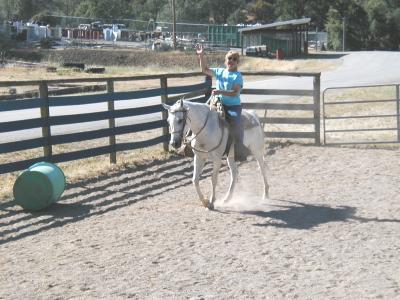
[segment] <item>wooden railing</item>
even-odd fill
[[[262,76],[309,77],[313,77],[313,84],[312,88],[306,89],[289,89],[285,90],[281,89],[243,89],[241,95],[270,95],[296,97],[309,97],[303,101],[307,103],[298,103],[298,101],[293,101],[282,103],[281,101],[265,100],[255,103],[245,102],[242,107],[249,109],[253,109],[264,110],[264,117],[260,117],[261,124],[278,124],[291,125],[296,127],[296,131],[265,131],[265,137],[269,138],[300,139],[313,139],[316,145],[320,145],[320,73],[300,72],[242,72],[244,76],[248,75],[255,76],[255,75]],[[299,117],[294,116],[288,117],[268,117],[266,113],[272,111],[291,111],[292,113],[301,112],[310,112],[310,115],[306,117],[301,116]],[[313,125],[314,129],[311,131],[308,129],[309,125]]]
[[[0,82],[0,87],[33,86],[39,86],[39,98],[0,101],[0,113],[31,109],[40,109],[40,118],[36,118],[4,122],[0,122],[0,133],[13,132],[30,129],[41,128],[42,136],[38,138],[30,138],[18,141],[4,143],[0,140],[0,155],[43,147],[43,155],[39,157],[13,162],[0,163],[0,174],[21,170],[39,161],[63,162],[109,154],[111,163],[115,163],[117,159],[117,152],[143,148],[163,143],[164,150],[168,151],[168,127],[166,121],[167,115],[161,103],[173,103],[183,95],[193,101],[204,102],[210,93],[212,81],[208,80],[193,85],[168,87],[168,79],[174,78],[199,77],[202,73],[182,73],[126,77],[72,79],[37,81]],[[268,109],[287,110],[310,110],[314,112],[314,118],[260,118],[263,123],[315,124],[315,132],[298,133],[288,132],[266,133],[266,137],[305,138],[314,138],[316,144],[320,143],[319,122],[320,118],[319,99],[319,73],[282,73],[264,72],[262,73],[243,73],[243,75],[272,76],[314,76],[314,89],[306,90],[272,90],[244,89],[242,94],[263,95],[282,95],[313,96],[313,104],[303,104],[259,103],[244,102],[244,108],[268,110]],[[101,82],[106,83],[108,92],[88,95],[49,96],[49,85],[64,83],[82,83]],[[97,129],[89,131],[57,135],[52,134],[52,126],[74,124],[102,120],[108,120],[108,128]],[[108,111],[52,116],[50,112],[51,108],[89,104],[106,103]],[[108,137],[108,145],[65,153],[53,154],[53,146],[82,141],[87,141]],[[114,89],[116,82],[149,80],[158,79],[161,87],[157,88],[136,91],[118,92]],[[135,133],[158,128],[163,128],[159,136],[141,142],[117,143],[115,136],[130,133]],[[160,120],[120,126],[116,126],[115,119],[150,114],[159,112],[163,114]],[[141,98],[160,97],[160,103],[158,104],[121,109],[115,109],[115,101],[128,101]]]

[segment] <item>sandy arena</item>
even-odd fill
[[[261,203],[262,183],[255,161],[250,161],[239,166],[239,184],[235,198],[230,205],[217,205],[217,211],[209,211],[200,206],[191,183],[192,160],[179,158],[132,167],[120,172],[70,185],[58,203],[39,213],[27,213],[9,203],[0,204],[0,299],[284,299],[400,299],[400,150],[368,150],[291,145],[268,149],[267,159],[271,199],[266,203]],[[218,194],[220,199],[227,186],[229,174],[225,166],[220,177]],[[209,165],[202,186],[209,190]]]

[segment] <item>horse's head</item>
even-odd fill
[[[181,146],[184,134],[187,116],[187,111],[188,113],[189,108],[184,106],[183,100],[178,100],[175,104],[171,106],[164,104],[163,105],[166,110],[168,110],[168,118],[167,120],[169,124],[169,130],[171,137],[170,141],[170,145],[175,149]]]

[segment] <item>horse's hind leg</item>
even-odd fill
[[[264,185],[263,200],[267,200],[269,196],[269,186],[267,180],[267,171],[264,158],[264,134],[263,130],[260,125],[260,127],[255,127],[246,132],[245,141],[247,137],[247,144],[248,144],[252,154],[257,161],[263,180]]]
[[[254,154],[255,159],[257,160],[264,183],[264,190],[263,199],[266,200],[269,198],[269,186],[267,180],[267,172],[265,164],[264,157],[262,151],[257,152],[259,153]]]
[[[202,172],[203,168],[205,164],[205,160],[201,158],[197,155],[195,155],[194,160],[194,167],[193,178],[192,180],[199,198],[202,203],[203,206],[208,207],[208,204],[203,195],[200,189],[199,180],[200,180],[200,176]]]
[[[231,178],[229,189],[224,199],[224,202],[227,202],[232,198],[234,190],[237,180],[238,172],[236,163],[233,156],[228,156],[227,158],[227,162],[230,170]]]

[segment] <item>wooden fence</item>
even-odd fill
[[[4,143],[0,141],[0,155],[37,148],[43,148],[43,155],[36,158],[13,162],[0,163],[0,174],[7,173],[24,169],[36,162],[40,161],[63,162],[109,154],[111,163],[115,163],[117,159],[117,152],[143,148],[163,143],[164,150],[168,150],[168,128],[166,120],[167,114],[163,108],[161,103],[173,103],[183,95],[193,101],[204,102],[210,94],[211,88],[211,81],[207,79],[203,82],[193,85],[168,87],[168,79],[174,78],[197,77],[202,73],[183,73],[179,74],[169,74],[126,77],[50,80],[44,81],[34,81],[0,82],[0,87],[31,86],[39,86],[39,98],[0,101],[0,113],[11,113],[19,110],[40,109],[40,118],[36,118],[4,122],[0,122],[0,133],[13,132],[41,127],[42,136],[38,138],[32,138]],[[242,95],[271,95],[312,96],[313,104],[279,103],[256,103],[246,102],[242,105],[246,108],[268,110],[284,110],[313,111],[313,118],[268,118],[264,115],[260,122],[272,124],[314,124],[316,129],[311,132],[266,132],[266,138],[312,138],[316,144],[320,144],[320,73],[286,73],[276,72],[248,73],[244,72],[243,76],[310,76],[314,78],[313,88],[308,90],[274,90],[244,89]],[[55,97],[49,95],[49,85],[71,83],[83,83],[106,82],[107,89],[106,93],[86,95],[71,95]],[[108,120],[108,128],[98,129],[70,134],[52,135],[52,126],[74,124],[101,120]],[[50,108],[98,103],[107,103],[107,111],[54,116],[50,115]],[[99,147],[58,154],[53,154],[52,146],[76,142],[93,140],[100,138],[109,138],[108,145]],[[116,82],[150,80],[159,80],[160,87],[146,90],[117,92],[114,88]],[[116,135],[139,132],[158,128],[162,128],[159,136],[141,142],[116,143]],[[157,113],[163,114],[160,120],[120,126],[116,126],[115,119]],[[160,97],[160,103],[152,105],[121,109],[115,109],[115,101],[128,101],[141,98]]]
[[[265,131],[265,137],[270,138],[299,139],[313,139],[316,145],[320,145],[320,73],[298,72],[252,72],[254,73],[243,72],[242,75],[263,76],[280,76],[303,77],[313,77],[313,87],[309,89],[290,89],[286,90],[278,89],[243,89],[241,95],[270,95],[296,97],[310,97],[308,103],[299,103],[295,101],[280,103],[277,101],[264,101],[256,103],[245,102],[242,106],[247,109],[259,109],[265,111],[264,117],[260,117],[261,124],[280,124],[293,125],[298,129],[295,131],[285,131],[281,130],[275,131]],[[273,111],[311,112],[312,116],[304,117],[298,117],[294,116],[288,117],[267,117],[267,111]],[[313,125],[314,129],[311,131],[300,128],[309,125]]]

